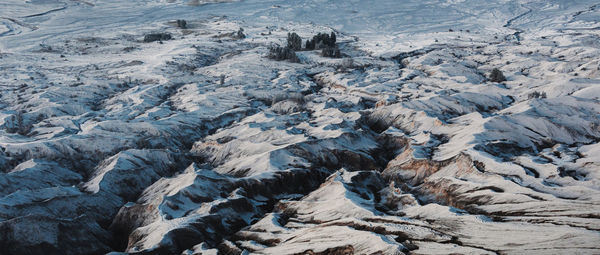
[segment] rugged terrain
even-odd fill
[[[499,1],[454,0],[440,1],[265,1],[127,1],[7,0],[0,5],[0,254],[235,254],[598,254],[600,250],[600,5],[594,1]],[[343,58],[323,58],[318,50],[297,52],[299,63],[267,59],[272,44],[284,45],[289,32],[295,32],[305,40],[320,32],[335,33]],[[146,34],[167,32],[173,38],[148,42]],[[496,82],[488,76],[495,67],[502,71],[507,81]]]

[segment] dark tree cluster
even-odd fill
[[[287,47],[295,51],[298,51],[302,49],[302,40],[300,36],[298,34],[294,33],[288,33],[287,38]]]
[[[294,50],[287,46],[286,47],[282,47],[278,45],[274,46],[272,46],[269,53],[268,58],[278,61],[287,60],[291,62],[295,62],[295,63],[299,62],[299,60]]]
[[[329,35],[325,33],[319,33],[313,37],[312,41],[311,39],[307,40],[306,45],[306,50],[311,50],[328,48],[332,48],[336,46],[336,40],[337,40],[336,36],[334,32],[330,32],[332,33]]]
[[[341,58],[341,53],[336,43],[337,38],[335,33],[333,32],[329,35],[325,33],[318,33],[317,35],[313,36],[312,40],[307,40],[306,45],[306,50],[310,50],[321,49],[321,56],[325,57],[336,58]]]
[[[320,56],[334,58],[341,58],[342,55],[336,43],[337,38],[333,31],[331,34],[319,33],[311,39],[307,40],[305,48],[302,48],[302,39],[297,33],[288,33],[287,38],[287,46],[283,47],[279,46],[274,46],[270,48],[269,58],[276,60],[288,60],[292,62],[300,62],[295,52],[302,50],[322,50]]]

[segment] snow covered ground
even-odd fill
[[[535,0],[341,1],[304,0],[292,1],[111,0],[43,1],[4,0],[0,6],[0,254],[103,254],[107,253],[178,254],[597,254],[600,249],[600,4],[596,1]],[[298,51],[299,63],[266,59],[271,44],[285,44],[288,32],[296,32],[305,40],[320,32],[335,33],[343,58],[325,58],[317,51]],[[170,33],[172,40],[144,42],[145,34]],[[488,76],[495,67],[502,71],[507,81],[492,82]],[[177,27],[180,19],[188,21],[186,27]]]

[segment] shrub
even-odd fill
[[[535,91],[533,92],[528,94],[528,99],[539,98],[547,98],[547,96],[546,92],[542,92],[542,93]]]
[[[30,124],[26,124],[23,117],[23,112],[17,112],[16,114],[11,116],[10,121],[7,126],[7,130],[5,130],[9,133],[17,133],[24,136],[28,134],[31,130],[34,127]]]
[[[219,85],[222,86],[224,85],[226,76],[223,74],[220,76]]]
[[[219,34],[212,37],[215,38],[222,38],[229,37],[233,39],[242,39],[246,38],[246,36],[243,31],[245,30],[242,28],[240,28],[236,31],[227,33],[223,33],[219,32]],[[217,40],[217,42],[222,43],[222,40]]]
[[[183,29],[187,28],[187,24],[186,20],[177,20],[177,25],[179,28],[183,28]]]
[[[293,50],[289,47],[282,47],[278,45],[270,47],[270,51],[268,56],[267,57],[271,59],[279,61],[286,60],[290,61],[291,62],[299,62],[299,60],[294,50]]]
[[[502,72],[499,69],[495,68],[491,71],[491,72],[489,76],[489,80],[493,82],[497,82],[497,83],[506,81],[506,79]]]
[[[144,40],[144,42],[150,42],[159,41],[168,40],[172,39],[171,35],[167,33],[152,33],[154,34],[149,34],[145,35]]]
[[[315,48],[315,42],[312,40],[308,39],[306,42],[306,44],[305,49],[308,50],[314,50]]]
[[[337,38],[335,33],[333,32],[331,32],[330,37],[330,41],[333,42],[331,43],[335,45],[336,43]]]
[[[242,28],[240,28],[237,32],[235,36],[238,39],[242,39],[246,38],[246,35],[242,32],[245,30]]]
[[[337,58],[341,58],[341,53],[338,47],[336,46],[332,46],[334,47],[326,47],[322,49],[321,56],[326,57]]]
[[[287,40],[287,47],[295,51],[297,51],[301,50],[302,44],[302,40],[300,36],[295,33],[288,33]]]

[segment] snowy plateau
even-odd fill
[[[600,254],[600,3],[596,0],[272,0],[0,0],[0,255],[41,254],[345,254]]]

